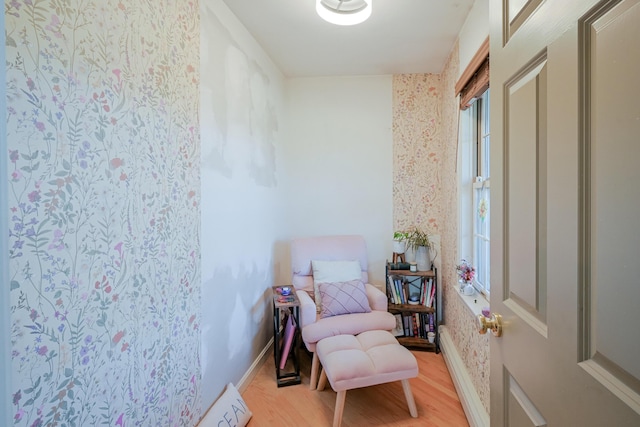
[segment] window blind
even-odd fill
[[[465,110],[470,107],[474,100],[484,93],[489,87],[490,66],[489,55],[489,39],[487,38],[478,51],[472,59],[455,86],[456,96],[460,95],[460,109]]]

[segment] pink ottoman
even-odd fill
[[[326,338],[317,343],[316,352],[323,369],[318,386],[318,390],[323,391],[327,378],[332,387],[337,393],[333,424],[334,427],[339,427],[341,423],[347,390],[375,385],[395,381],[401,381],[411,416],[417,418],[417,410],[408,379],[418,377],[418,368],[416,359],[410,351],[398,343],[396,339],[390,332],[377,330],[364,332],[356,336],[350,335],[339,335]]]

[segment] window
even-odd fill
[[[468,261],[477,269],[474,284],[479,291],[487,295],[490,291],[490,142],[489,115],[489,90],[487,89],[465,109],[460,111],[460,119],[458,179],[459,183],[458,191],[459,197],[459,257]]]
[[[470,215],[473,223],[472,233],[473,263],[476,268],[476,275],[475,284],[478,290],[487,294],[490,292],[490,219],[489,215],[490,197],[490,138],[489,115],[489,90],[487,89],[475,103],[472,114],[476,124],[474,157],[475,169],[472,186],[473,200],[473,211]]]
[[[489,41],[488,37],[482,44],[462,74],[455,87],[456,96],[459,95],[460,109],[458,156],[459,234],[459,257],[468,261],[477,269],[473,285],[481,292],[488,296],[490,292],[490,137],[489,85],[490,81]]]

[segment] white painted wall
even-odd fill
[[[478,50],[480,46],[489,35],[489,0],[476,0],[465,21],[459,35],[459,77],[465,70],[470,61]]]
[[[326,234],[362,234],[367,240],[372,283],[382,286],[384,282],[384,262],[391,255],[392,201],[391,76],[285,80],[282,74],[221,0],[201,2],[201,113],[202,310],[202,407],[205,411],[221,393],[226,383],[239,381],[272,336],[270,286],[290,281],[289,241],[292,237]]]
[[[283,238],[283,208],[280,169],[284,86],[282,75],[259,46],[221,0],[201,2],[201,170],[202,194],[201,215],[202,310],[201,323],[202,408],[205,412],[230,381],[237,384],[272,336],[270,287],[281,280],[274,272],[276,243]]]
[[[288,234],[293,237],[340,234],[359,234],[365,237],[368,249],[370,281],[377,286],[384,286],[384,262],[392,255],[392,76],[367,76],[363,77],[338,77],[290,79],[287,83],[287,126],[288,132],[284,154],[286,161],[286,213]],[[289,266],[287,262],[283,267],[288,274]]]

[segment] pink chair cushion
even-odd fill
[[[350,335],[342,335],[326,338],[317,343],[316,351],[328,379],[334,391],[347,390],[417,377],[418,373],[418,367],[416,359],[410,351],[398,343],[391,333],[384,331],[367,331],[356,336]]]
[[[351,335],[356,335],[368,331],[384,332],[394,330],[396,323],[395,317],[390,313],[386,311],[372,311],[367,313],[357,313],[347,314],[325,318],[319,322],[308,324],[302,328],[302,336],[306,346],[310,352],[314,352],[319,341],[326,338],[344,334]],[[389,333],[392,338],[394,337]]]

